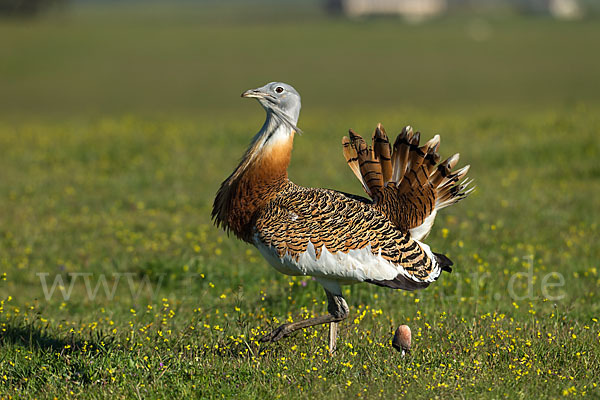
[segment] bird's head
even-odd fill
[[[297,91],[290,85],[279,82],[272,82],[256,89],[251,89],[242,93],[242,97],[249,98],[256,98],[266,111],[274,114],[297,131],[299,131],[296,125],[298,121],[301,105],[301,98]]]

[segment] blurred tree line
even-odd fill
[[[64,7],[70,0],[0,0],[0,15],[11,16],[34,16],[44,11],[57,7]]]

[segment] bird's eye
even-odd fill
[[[284,91],[283,87],[279,86],[274,90],[278,93],[282,93]]]

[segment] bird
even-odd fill
[[[438,279],[443,271],[451,272],[452,261],[443,254],[434,252],[422,241],[430,232],[438,211],[466,197],[474,188],[466,176],[469,166],[453,171],[459,159],[458,153],[441,162],[439,153],[440,135],[420,146],[420,133],[407,126],[403,128],[392,146],[382,125],[378,124],[372,136],[372,146],[352,130],[342,140],[342,152],[350,168],[358,179],[369,198],[330,189],[302,187],[289,180],[287,172],[295,135],[303,132],[297,127],[301,106],[301,96],[291,85],[280,82],[271,82],[263,86],[243,92],[241,97],[256,99],[266,112],[265,122],[251,141],[239,164],[218,189],[213,205],[212,220],[219,227],[257,248],[270,265],[283,274],[294,276],[312,276],[324,289],[328,301],[327,314],[283,324],[260,338],[260,342],[275,342],[300,329],[321,324],[329,324],[329,352],[335,352],[339,323],[349,316],[349,307],[342,293],[341,286],[363,282],[384,287],[411,291],[425,288]]]

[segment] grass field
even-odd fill
[[[117,14],[108,7],[79,7],[69,13],[34,21],[0,21],[0,48],[7,51],[0,68],[0,398],[326,398],[519,398],[600,397],[600,304],[599,300],[600,158],[600,56],[592,50],[600,37],[595,20],[567,23],[541,18],[456,16],[411,27],[393,19],[329,20],[311,8],[293,15],[247,9],[244,18],[214,6],[174,9],[158,6],[141,13],[125,7]],[[408,293],[363,284],[344,288],[351,315],[342,325],[336,354],[327,354],[327,327],[311,328],[273,345],[257,344],[256,339],[276,324],[326,312],[324,292],[311,278],[291,278],[275,272],[254,249],[213,228],[209,216],[215,191],[234,166],[264,118],[258,105],[238,97],[242,91],[274,79],[288,80],[303,94],[304,106],[299,125],[306,133],[296,139],[289,177],[298,184],[362,193],[343,158],[339,140],[349,127],[368,135],[379,121],[392,133],[411,123],[427,138],[440,132],[442,157],[460,151],[462,164],[469,164],[478,189],[468,199],[440,214],[427,243],[453,260],[456,268],[425,291]],[[403,359],[390,345],[394,329],[405,322],[413,329],[413,353]]]

